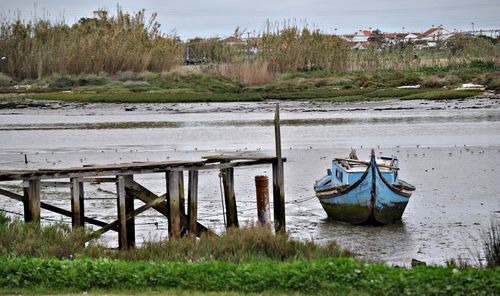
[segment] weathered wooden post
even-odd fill
[[[179,203],[180,213],[181,215],[185,215],[186,213],[186,207],[185,209],[186,203],[185,199],[184,186],[184,176],[183,171],[178,171],[179,177],[178,176],[179,184]]]
[[[270,215],[269,192],[269,182],[267,176],[255,176],[256,194],[257,206],[257,210],[258,222],[262,225],[268,225],[270,222]]]
[[[275,232],[286,232],[285,219],[285,201],[284,182],[283,163],[281,149],[280,119],[279,112],[279,104],[277,104],[276,107],[274,123],[275,127],[275,136],[276,156],[276,160],[273,164],[273,191],[274,213]]]
[[[133,175],[124,175],[125,189],[125,208],[127,219],[126,223],[127,239],[127,248],[135,248],[135,216],[130,214],[134,211],[134,196],[126,189],[133,181]]]
[[[24,220],[25,222],[29,222],[32,221],[32,217],[29,208],[29,191],[27,187],[23,187],[23,204]]]
[[[24,214],[25,222],[34,222],[39,223],[41,216],[41,203],[40,196],[41,182],[39,178],[38,178],[28,180],[28,188],[24,188],[23,193],[24,191],[24,196],[25,200],[24,205]]]
[[[169,214],[168,212],[169,226],[169,239],[179,239],[181,230],[180,215],[180,208],[179,201],[180,197],[179,190],[179,176],[178,172],[174,171],[169,171],[166,173],[167,185],[168,205]]]
[[[221,169],[222,178],[223,180],[224,198],[225,200],[227,228],[232,227],[239,227],[237,212],[237,208],[234,189],[234,168],[230,167],[232,168],[227,168]]]
[[[125,180],[125,176],[121,175],[116,177],[117,195],[118,217],[118,240],[120,249],[124,249],[128,248],[127,230],[126,207],[126,201]]]
[[[84,189],[83,182],[81,178],[77,178],[73,177],[75,178],[70,178],[71,198],[71,211],[72,225],[73,229],[84,226]]]
[[[198,170],[190,170],[188,174],[189,179],[188,182],[188,218],[189,234],[196,237],[197,231],[197,210],[198,188]]]

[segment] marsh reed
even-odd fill
[[[5,19],[0,22],[0,54],[6,57],[0,64],[0,70],[15,79],[36,78],[42,78],[57,73],[63,74],[100,73],[114,74],[121,71],[142,72],[146,70],[160,72],[169,70],[175,65],[180,64],[183,47],[180,41],[174,36],[166,36],[159,32],[160,25],[156,20],[156,13],[147,18],[144,9],[132,15],[118,8],[115,16],[109,16],[108,11],[96,11],[94,18],[81,18],[78,22],[70,26],[63,22],[54,22],[44,19],[38,19],[27,21],[19,19],[12,21]]]
[[[411,45],[384,46],[374,45],[365,50],[356,50],[340,36],[325,33],[317,29],[311,29],[305,24],[298,25],[292,21],[274,22],[268,21],[265,29],[256,36],[244,38],[245,32],[238,27],[230,38],[199,38],[183,41],[177,36],[162,34],[155,12],[148,17],[143,9],[131,14],[118,7],[113,16],[107,10],[97,10],[92,18],[82,18],[71,26],[63,21],[52,21],[45,18],[37,18],[30,20],[4,18],[0,20],[0,56],[6,57],[0,61],[0,70],[6,77],[0,77],[4,84],[11,78],[18,81],[26,79],[42,79],[55,75],[104,74],[110,76],[128,72],[135,73],[149,72],[158,73],[168,72],[181,66],[188,51],[190,58],[199,59],[210,66],[204,68],[205,74],[225,77],[242,84],[258,84],[274,82],[278,74],[286,72],[307,72],[320,70],[331,73],[350,71],[376,72],[381,70],[418,71],[427,67],[442,67],[462,65],[475,60],[490,61],[497,64],[500,60],[500,49],[490,37],[455,36],[436,49],[417,50]]]

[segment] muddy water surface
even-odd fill
[[[492,217],[500,217],[500,99],[481,98],[472,100],[427,102],[423,101],[393,101],[344,104],[300,102],[281,103],[283,151],[288,160],[285,167],[287,227],[293,237],[323,242],[333,239],[357,253],[393,264],[408,265],[412,258],[438,264],[457,257],[474,259],[480,244],[480,234],[488,225]],[[231,151],[257,151],[273,153],[273,103],[175,104],[116,104],[111,105],[50,103],[20,109],[0,108],[0,169],[48,168],[151,160],[197,160],[203,155]],[[383,227],[353,226],[329,220],[313,194],[312,183],[324,174],[332,158],[347,155],[351,147],[356,147],[359,157],[368,157],[370,147],[385,156],[396,155],[400,158],[401,178],[417,186],[400,223]],[[209,171],[200,174],[200,222],[218,231],[223,231],[220,185],[217,172]],[[269,166],[236,169],[235,178],[240,224],[256,221],[254,176],[258,174],[272,175]],[[116,219],[113,184],[86,185],[86,214],[108,221]],[[167,232],[166,220],[153,210],[148,210],[136,220],[138,241],[164,238]],[[69,209],[68,189],[43,189],[43,201]],[[160,174],[136,176],[138,181],[159,195],[165,192],[164,176]],[[0,209],[10,211],[12,216],[23,211],[21,204],[0,195]],[[42,210],[46,223],[67,218]],[[115,234],[107,234],[104,239],[112,246],[116,240]],[[23,154],[27,154],[29,163],[25,166]],[[11,189],[9,183],[1,186]]]

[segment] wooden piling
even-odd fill
[[[179,198],[179,176],[178,172],[174,171],[169,171],[166,173],[167,185],[168,200],[169,208],[168,206],[169,212],[168,218],[169,220],[169,239],[179,239],[181,235],[180,211]]]
[[[284,181],[283,162],[281,150],[281,140],[280,125],[279,104],[276,105],[274,124],[275,128],[275,138],[276,156],[276,160],[273,164],[273,192],[274,214],[275,232],[279,232],[286,233],[285,218],[285,202]]]
[[[195,236],[196,236],[197,232],[197,210],[198,188],[198,171],[190,170],[188,174],[188,214],[189,234]]]
[[[28,187],[24,187],[23,190],[23,203],[24,221],[27,222],[31,222],[32,220],[31,211],[30,213],[29,206],[29,192]]]
[[[124,175],[125,189],[125,208],[127,219],[126,223],[127,239],[127,248],[135,248],[135,216],[130,213],[134,213],[134,196],[127,191],[127,185],[133,182],[133,175]]]
[[[125,180],[125,176],[119,175],[121,176],[117,176],[117,180],[116,184],[117,188],[117,196],[118,218],[118,240],[120,249],[127,249],[128,247],[127,233],[126,204]]]
[[[80,227],[84,227],[84,189],[82,180],[79,178],[70,178],[71,194],[71,210],[72,226],[74,229]]]
[[[183,214],[184,216],[186,213],[186,205],[184,189],[184,176],[183,171],[178,171],[179,177],[178,176],[179,184],[179,207],[181,215]]]
[[[34,222],[39,223],[41,216],[41,203],[40,196],[41,182],[39,178],[37,178],[28,180],[28,188],[23,189],[25,199],[24,206],[24,216],[26,222]]]
[[[257,209],[257,213],[258,221],[260,225],[268,225],[270,222],[270,215],[269,192],[269,182],[267,176],[255,176],[256,193]]]
[[[226,168],[221,170],[222,178],[223,182],[224,196],[225,201],[226,213],[227,228],[232,227],[239,227],[237,212],[237,208],[235,195],[234,188],[234,168],[230,167],[231,168]]]

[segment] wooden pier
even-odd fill
[[[274,228],[276,232],[285,232],[285,205],[283,163],[285,159],[281,157],[281,147],[279,129],[279,112],[277,108],[275,123],[277,156],[270,156],[259,153],[242,153],[209,155],[198,161],[139,162],[107,165],[90,165],[78,167],[55,169],[21,170],[0,170],[0,183],[7,181],[22,181],[23,195],[0,188],[0,194],[24,203],[24,221],[39,223],[41,218],[41,208],[71,218],[73,228],[83,227],[86,223],[101,227],[88,237],[88,241],[97,238],[108,231],[118,231],[118,244],[121,249],[135,247],[135,217],[152,207],[168,219],[168,231],[169,239],[178,239],[184,234],[199,236],[204,232],[215,235],[211,230],[198,222],[197,214],[198,204],[198,188],[199,170],[218,170],[222,179],[225,207],[226,227],[238,227],[236,195],[234,188],[234,170],[238,168],[259,165],[271,165],[273,173]],[[85,216],[85,183],[116,183],[117,219],[111,223]],[[70,211],[52,205],[41,200],[41,191],[43,187],[68,187],[71,198],[71,207]],[[165,178],[165,194],[158,196],[134,180],[136,175],[154,173],[163,174]],[[188,176],[187,193],[187,201],[185,196],[184,177],[185,172]],[[138,208],[134,207],[134,200],[141,200],[144,204]]]

